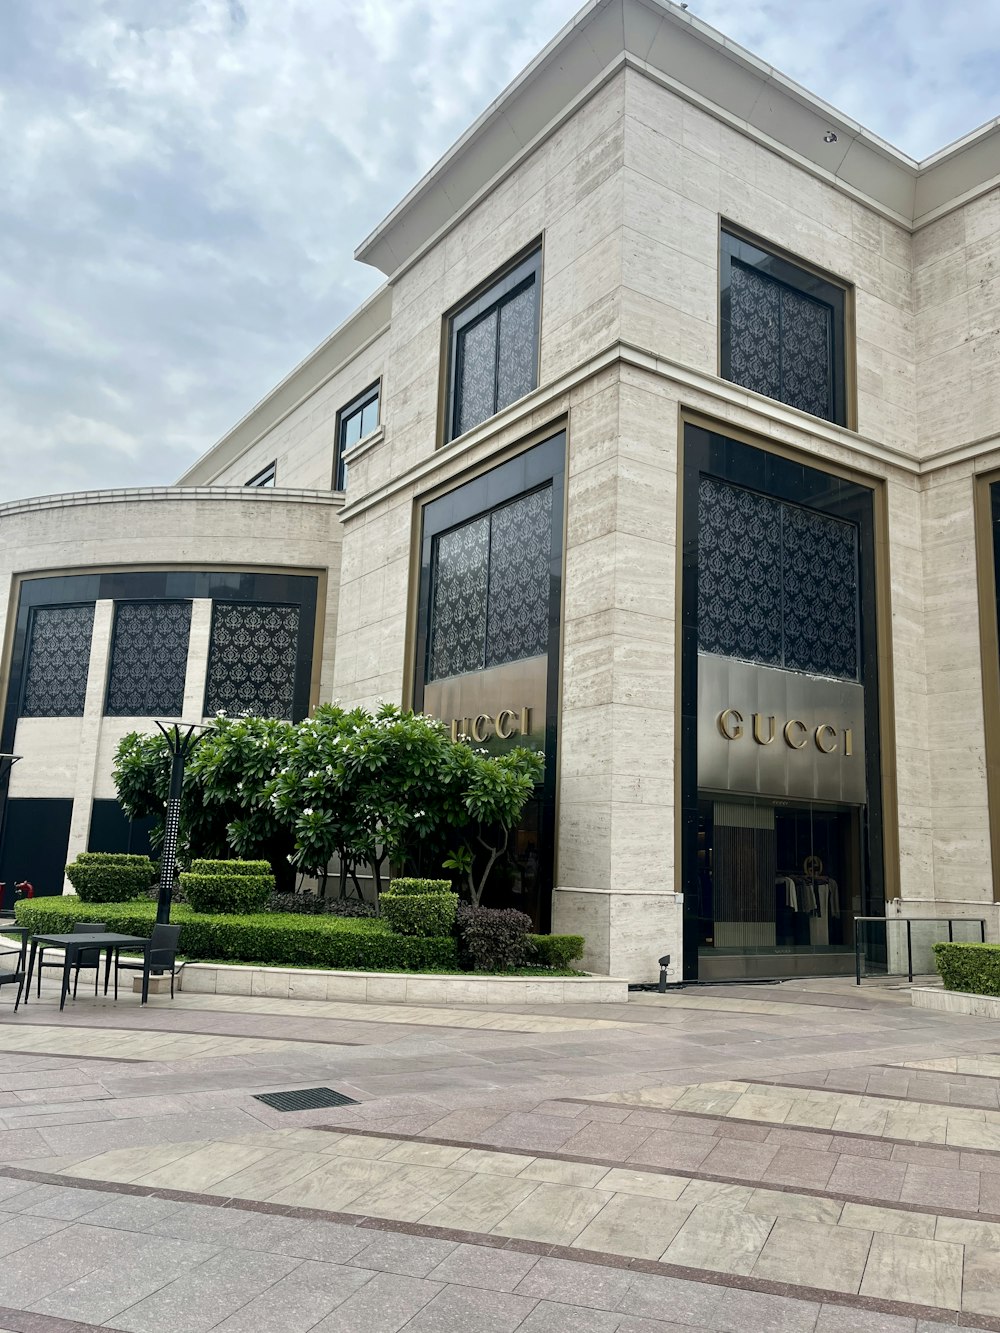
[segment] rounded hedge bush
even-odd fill
[[[394,933],[404,936],[437,937],[450,936],[454,925],[458,903],[458,895],[452,892],[415,893],[411,892],[396,893],[391,889],[380,896],[380,907],[382,916]]]
[[[180,874],[180,885],[185,898],[195,912],[206,914],[224,914],[247,915],[263,911],[275,889],[275,879],[267,861],[225,861],[195,860],[190,871]]]
[[[389,886],[385,892],[394,895],[415,895],[420,896],[450,894],[454,893],[451,881],[444,879],[431,879],[408,877],[398,877],[391,880]]]
[[[66,866],[66,874],[79,899],[86,903],[126,902],[138,898],[149,889],[155,879],[155,868],[149,857],[114,853],[80,853],[75,861]]]

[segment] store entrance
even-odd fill
[[[697,934],[698,970],[699,980],[753,979],[849,973],[853,968],[853,916],[861,897],[861,808],[814,802],[773,801],[702,795],[699,801],[697,900],[687,918]]]

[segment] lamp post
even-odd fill
[[[172,761],[170,783],[161,853],[161,869],[156,920],[158,924],[169,924],[176,861],[176,855],[180,818],[184,768],[187,760],[206,733],[213,728],[209,725],[182,722],[165,724],[157,721],[156,725],[166,738]]]

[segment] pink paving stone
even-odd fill
[[[976,1173],[935,1169],[911,1165],[906,1168],[906,1174],[899,1197],[900,1201],[916,1203],[937,1208],[950,1208],[974,1211],[978,1209],[980,1200],[979,1178]]]
[[[626,1159],[631,1163],[689,1170],[697,1170],[711,1151],[719,1145],[719,1139],[689,1135],[676,1136],[667,1132],[654,1132],[641,1146]]]
[[[653,1132],[648,1128],[598,1122],[592,1122],[587,1124],[577,1133],[563,1143],[560,1151],[571,1154],[623,1162],[637,1149],[650,1138]]]
[[[826,1186],[836,1164],[836,1159],[833,1154],[820,1150],[780,1146],[777,1152],[761,1178],[764,1183],[778,1183],[822,1189]]]
[[[907,1169],[903,1164],[853,1159],[841,1156],[826,1186],[831,1192],[846,1193],[865,1199],[898,1201]]]
[[[774,1145],[746,1143],[737,1141],[724,1141],[719,1143],[702,1163],[702,1170],[708,1173],[745,1180],[760,1180],[779,1151]]]

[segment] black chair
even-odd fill
[[[96,948],[80,950],[77,955],[72,996],[76,998],[80,969],[93,969],[95,974],[95,997],[98,993],[100,950]],[[45,967],[63,969],[63,961],[47,961],[44,956],[44,947],[40,945],[36,962],[38,971],[37,996],[41,995],[42,972]],[[105,932],[108,928],[104,922],[78,922],[73,925],[71,934],[88,934]]]
[[[117,953],[115,959],[115,998],[117,999],[119,970],[140,971],[143,975],[143,1003],[148,992],[148,982],[150,974],[161,975],[169,970],[171,981],[171,999],[173,999],[176,969],[176,955],[181,927],[176,925],[157,924],[153,926],[151,937],[142,959],[129,959],[121,960]]]
[[[9,953],[18,959],[14,971],[8,971],[0,964],[0,987],[7,984],[18,983],[18,990],[14,1008],[15,1012],[17,1011],[23,991],[25,976],[24,958],[22,949],[0,951],[0,960]]]

